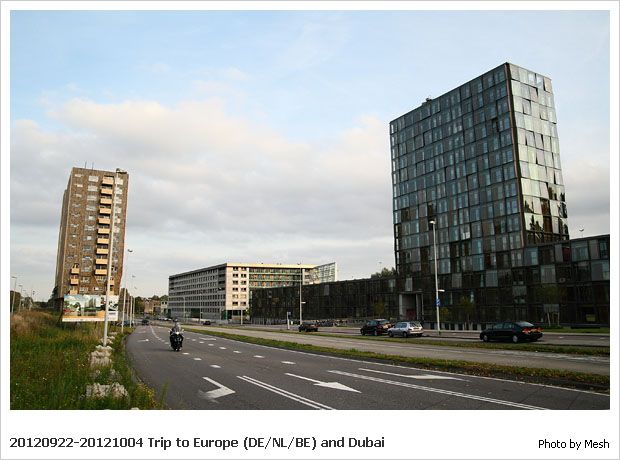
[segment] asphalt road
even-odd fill
[[[164,391],[166,405],[172,409],[251,410],[275,409],[281,410],[318,409],[323,410],[368,409],[376,410],[457,409],[554,409],[599,410],[610,409],[609,396],[590,392],[488,378],[469,376],[327,356],[250,344],[222,338],[187,332],[182,352],[173,352],[168,343],[168,327],[140,326],[128,337],[127,351],[139,377],[159,393]]]
[[[527,366],[551,369],[593,373],[604,375],[610,375],[610,357],[523,351],[518,350],[467,348],[417,343],[415,338],[403,339],[399,342],[378,340],[371,338],[364,340],[342,337],[330,337],[296,332],[283,334],[282,332],[240,328],[221,328],[213,326],[190,326],[197,329],[205,328],[211,330],[276,340],[284,340],[320,346],[345,349],[354,348],[358,350],[412,357],[423,357],[437,359],[459,360],[511,366],[527,367]]]
[[[586,333],[561,333],[544,331],[543,337],[537,342],[538,344],[598,347],[610,347],[610,338],[609,334]],[[439,336],[436,330],[427,330],[424,333],[424,338],[439,338],[442,340],[467,341],[480,341],[480,331],[457,331],[443,330]],[[351,335],[360,336],[360,327],[320,327],[319,331],[323,333],[343,335]],[[267,325],[263,326],[253,325],[244,325],[244,329],[282,330],[286,330],[286,325]],[[296,325],[291,327],[292,330],[296,330]]]

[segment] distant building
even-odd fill
[[[62,204],[55,281],[55,297],[58,304],[62,304],[64,295],[106,295],[107,279],[110,274],[110,295],[118,295],[122,275],[127,204],[128,174],[119,170],[115,172],[82,168],[72,168]]]
[[[300,286],[337,280],[337,268],[336,263],[322,265],[243,263],[225,263],[222,264],[169,276],[169,310],[172,317],[187,317],[207,319],[240,319],[242,312],[246,312],[250,304],[252,292],[258,289],[280,286]]]

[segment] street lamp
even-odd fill
[[[302,322],[302,305],[306,302],[302,302],[302,295],[303,275],[303,268],[300,268],[300,280],[299,301],[299,323],[301,326]]]
[[[124,329],[125,313],[125,302],[127,295],[127,277],[123,275],[125,275],[125,271],[124,269],[122,274],[125,279],[125,289],[123,290],[122,311],[121,328],[121,332],[122,334]],[[125,268],[128,264],[129,254],[133,252],[133,250],[131,249],[127,249],[127,257],[124,262]]]
[[[10,276],[15,280],[14,282],[13,297],[11,305],[11,313],[12,315],[14,311],[14,307],[17,291],[16,293],[17,281],[17,276]]]
[[[437,329],[438,335],[441,335],[440,324],[440,318],[439,311],[440,303],[438,283],[437,255],[436,238],[436,220],[432,220],[428,222],[433,226],[433,239],[434,257],[435,287],[436,295],[435,299],[436,311]]]

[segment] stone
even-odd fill
[[[86,390],[86,397],[98,398],[102,398],[110,396],[114,398],[118,398],[127,397],[128,395],[127,391],[124,386],[117,382],[115,382],[109,385],[104,385],[96,383],[91,385],[87,385]]]

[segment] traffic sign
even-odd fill
[[[441,302],[439,298],[437,298],[436,301],[436,306],[441,306]]]

